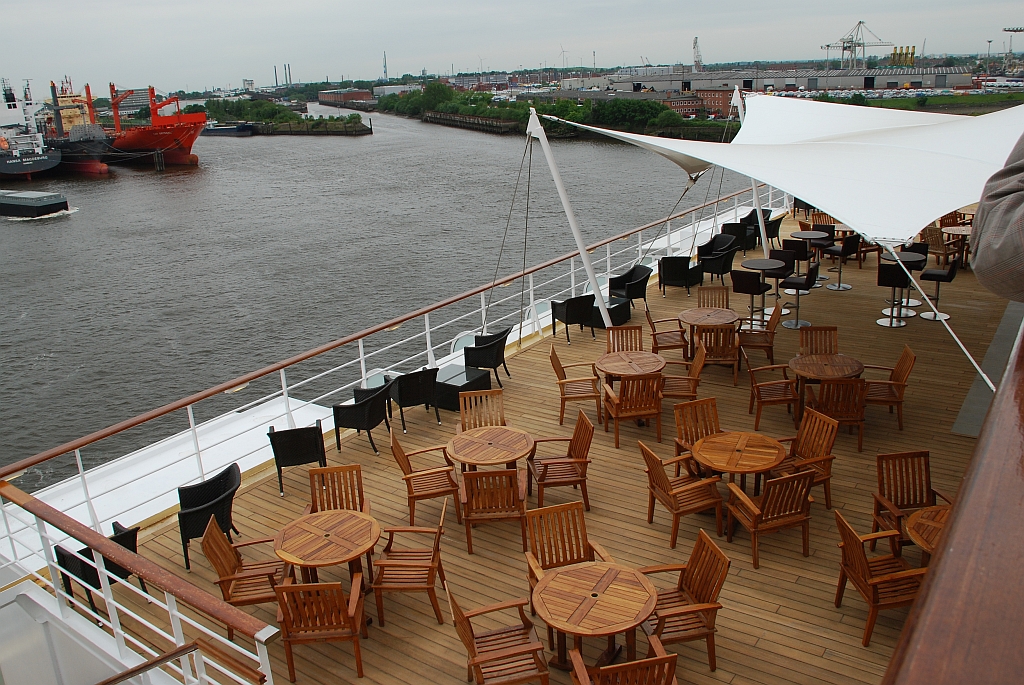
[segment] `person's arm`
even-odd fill
[[[1003,297],[1017,301],[1024,301],[1024,135],[1008,157],[1004,168],[992,176],[986,184],[974,219],[971,240],[973,256],[972,266],[979,282],[987,289]]]

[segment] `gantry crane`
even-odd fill
[[[883,41],[867,27],[864,21],[859,21],[855,27],[836,42],[821,46],[821,49],[827,50],[827,62],[828,60],[828,52],[832,50],[841,50],[841,68],[846,69],[863,68],[866,64],[866,47],[892,47],[893,43]],[[875,41],[868,42],[865,38],[865,32],[874,37]]]
[[[703,72],[703,63],[698,41],[698,37],[695,37],[693,41],[693,57],[694,61],[693,72]]]

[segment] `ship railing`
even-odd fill
[[[42,569],[30,572],[24,582],[4,588],[4,592],[26,593],[35,596],[42,587],[41,609],[99,650],[115,679],[127,668],[149,685],[155,682],[151,673],[142,673],[159,667],[162,673],[185,685],[229,684],[247,685],[274,684],[267,644],[279,636],[279,630],[193,585],[5,481],[0,481],[0,496],[11,504],[5,508],[5,517],[13,517],[34,529],[46,563]],[[72,583],[91,590],[103,600],[96,610],[63,587],[62,574],[68,573],[59,567],[54,549],[58,545],[96,572],[100,587],[93,588],[69,573]],[[102,562],[105,558],[146,582],[147,592],[111,573]],[[237,633],[236,641],[229,641],[220,634],[223,625]],[[22,541],[9,538],[12,549]]]
[[[0,469],[0,478],[10,478],[42,463],[70,477],[36,492],[37,497],[98,531],[117,520],[127,525],[149,525],[172,515],[177,507],[176,487],[201,480],[236,462],[247,476],[263,472],[272,461],[266,429],[311,425],[320,418],[326,431],[334,427],[330,405],[350,401],[352,388],[380,384],[384,375],[429,366],[462,365],[462,349],[476,333],[512,326],[509,346],[551,330],[551,302],[591,290],[577,252],[563,255],[456,296],[403,315],[122,422]],[[738,220],[754,206],[749,188],[693,207],[590,245],[604,295],[610,275],[641,260],[651,263],[667,254],[691,254],[726,222]],[[0,546],[0,557],[7,556],[6,548],[21,550],[5,561],[11,573],[42,569],[45,559],[32,526],[19,520],[9,520],[4,509],[2,535],[22,541]],[[788,210],[792,198],[770,188],[760,193],[763,206],[778,211]],[[240,390],[261,391],[256,398],[237,406],[231,398]],[[184,411],[188,422],[186,430],[171,427],[172,415]],[[124,449],[124,444],[142,445],[135,450]],[[198,419],[200,411],[211,418]]]

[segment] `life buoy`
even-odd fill
[[[0,150],[7,151],[10,147],[8,140],[4,137],[0,137]]]

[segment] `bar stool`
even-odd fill
[[[821,254],[823,250],[834,245],[836,240],[835,235],[836,229],[834,224],[812,224],[812,230],[826,233],[828,237],[819,239],[814,239],[810,241],[810,248],[818,253],[818,260],[820,263]],[[829,280],[828,276],[819,275],[817,280],[824,281]],[[819,283],[813,287],[822,287]]]
[[[796,276],[801,276],[801,262],[809,262],[811,257],[807,241],[796,239],[783,239],[783,250],[794,252],[795,256],[794,261],[796,272]],[[795,295],[796,291],[792,289],[786,289],[782,291],[787,295]],[[805,295],[809,294],[810,291],[801,293]]]
[[[775,280],[775,289],[774,296],[777,300],[781,299],[781,294],[779,288],[779,283],[781,279],[785,279],[794,274],[796,254],[788,250],[771,249],[769,253],[769,258],[778,260],[783,262],[784,266],[778,269],[771,269],[764,272],[764,278],[771,278]],[[774,307],[769,307],[764,310],[765,315],[770,315],[774,312]],[[783,307],[781,315],[787,315],[791,312]]]
[[[859,234],[855,233],[844,238],[841,244],[828,247],[822,251],[824,255],[828,255],[834,257],[838,257],[839,263],[838,282],[831,284],[827,284],[827,288],[834,291],[844,291],[852,289],[852,285],[842,283],[842,277],[843,263],[849,257],[856,255],[859,248],[860,238]]]
[[[879,264],[878,270],[877,285],[883,287],[891,287],[891,298],[892,306],[882,312],[887,314],[887,318],[882,318],[875,320],[878,325],[892,328],[905,326],[906,322],[901,317],[903,313],[903,291],[910,286],[910,279],[900,264]],[[899,299],[897,299],[896,289],[900,290]]]
[[[754,302],[756,296],[764,296],[765,293],[771,290],[771,286],[761,280],[761,274],[753,271],[741,270],[732,270],[730,274],[734,292],[740,294],[750,294],[750,330],[753,330],[754,320],[754,315],[756,311],[763,311],[763,307],[755,309]]]
[[[935,286],[934,303],[936,310],[938,307],[940,292],[940,286],[942,282],[950,283],[954,280],[960,263],[960,257],[956,256],[952,261],[948,269],[928,269],[923,271],[920,277],[921,281],[935,281]],[[947,320],[951,316],[941,312],[937,314],[933,311],[928,311],[920,314],[921,319],[934,320]]]
[[[923,270],[927,264],[927,259],[929,255],[929,245],[926,242],[914,243],[908,246],[901,246],[899,252],[909,252],[923,255],[926,259],[922,262],[918,263],[904,262],[907,269],[912,272]],[[909,292],[907,297],[903,300],[903,306],[908,307],[918,307],[923,303],[919,300],[909,297]]]
[[[802,276],[792,276],[783,280],[781,284],[784,287],[793,288],[796,295],[795,310],[795,319],[783,321],[782,325],[787,328],[794,329],[810,326],[811,322],[805,320],[801,320],[799,316],[800,308],[800,299],[802,294],[808,294],[812,285],[816,282],[818,274],[819,266],[819,262],[814,262],[810,264],[806,275]]]

